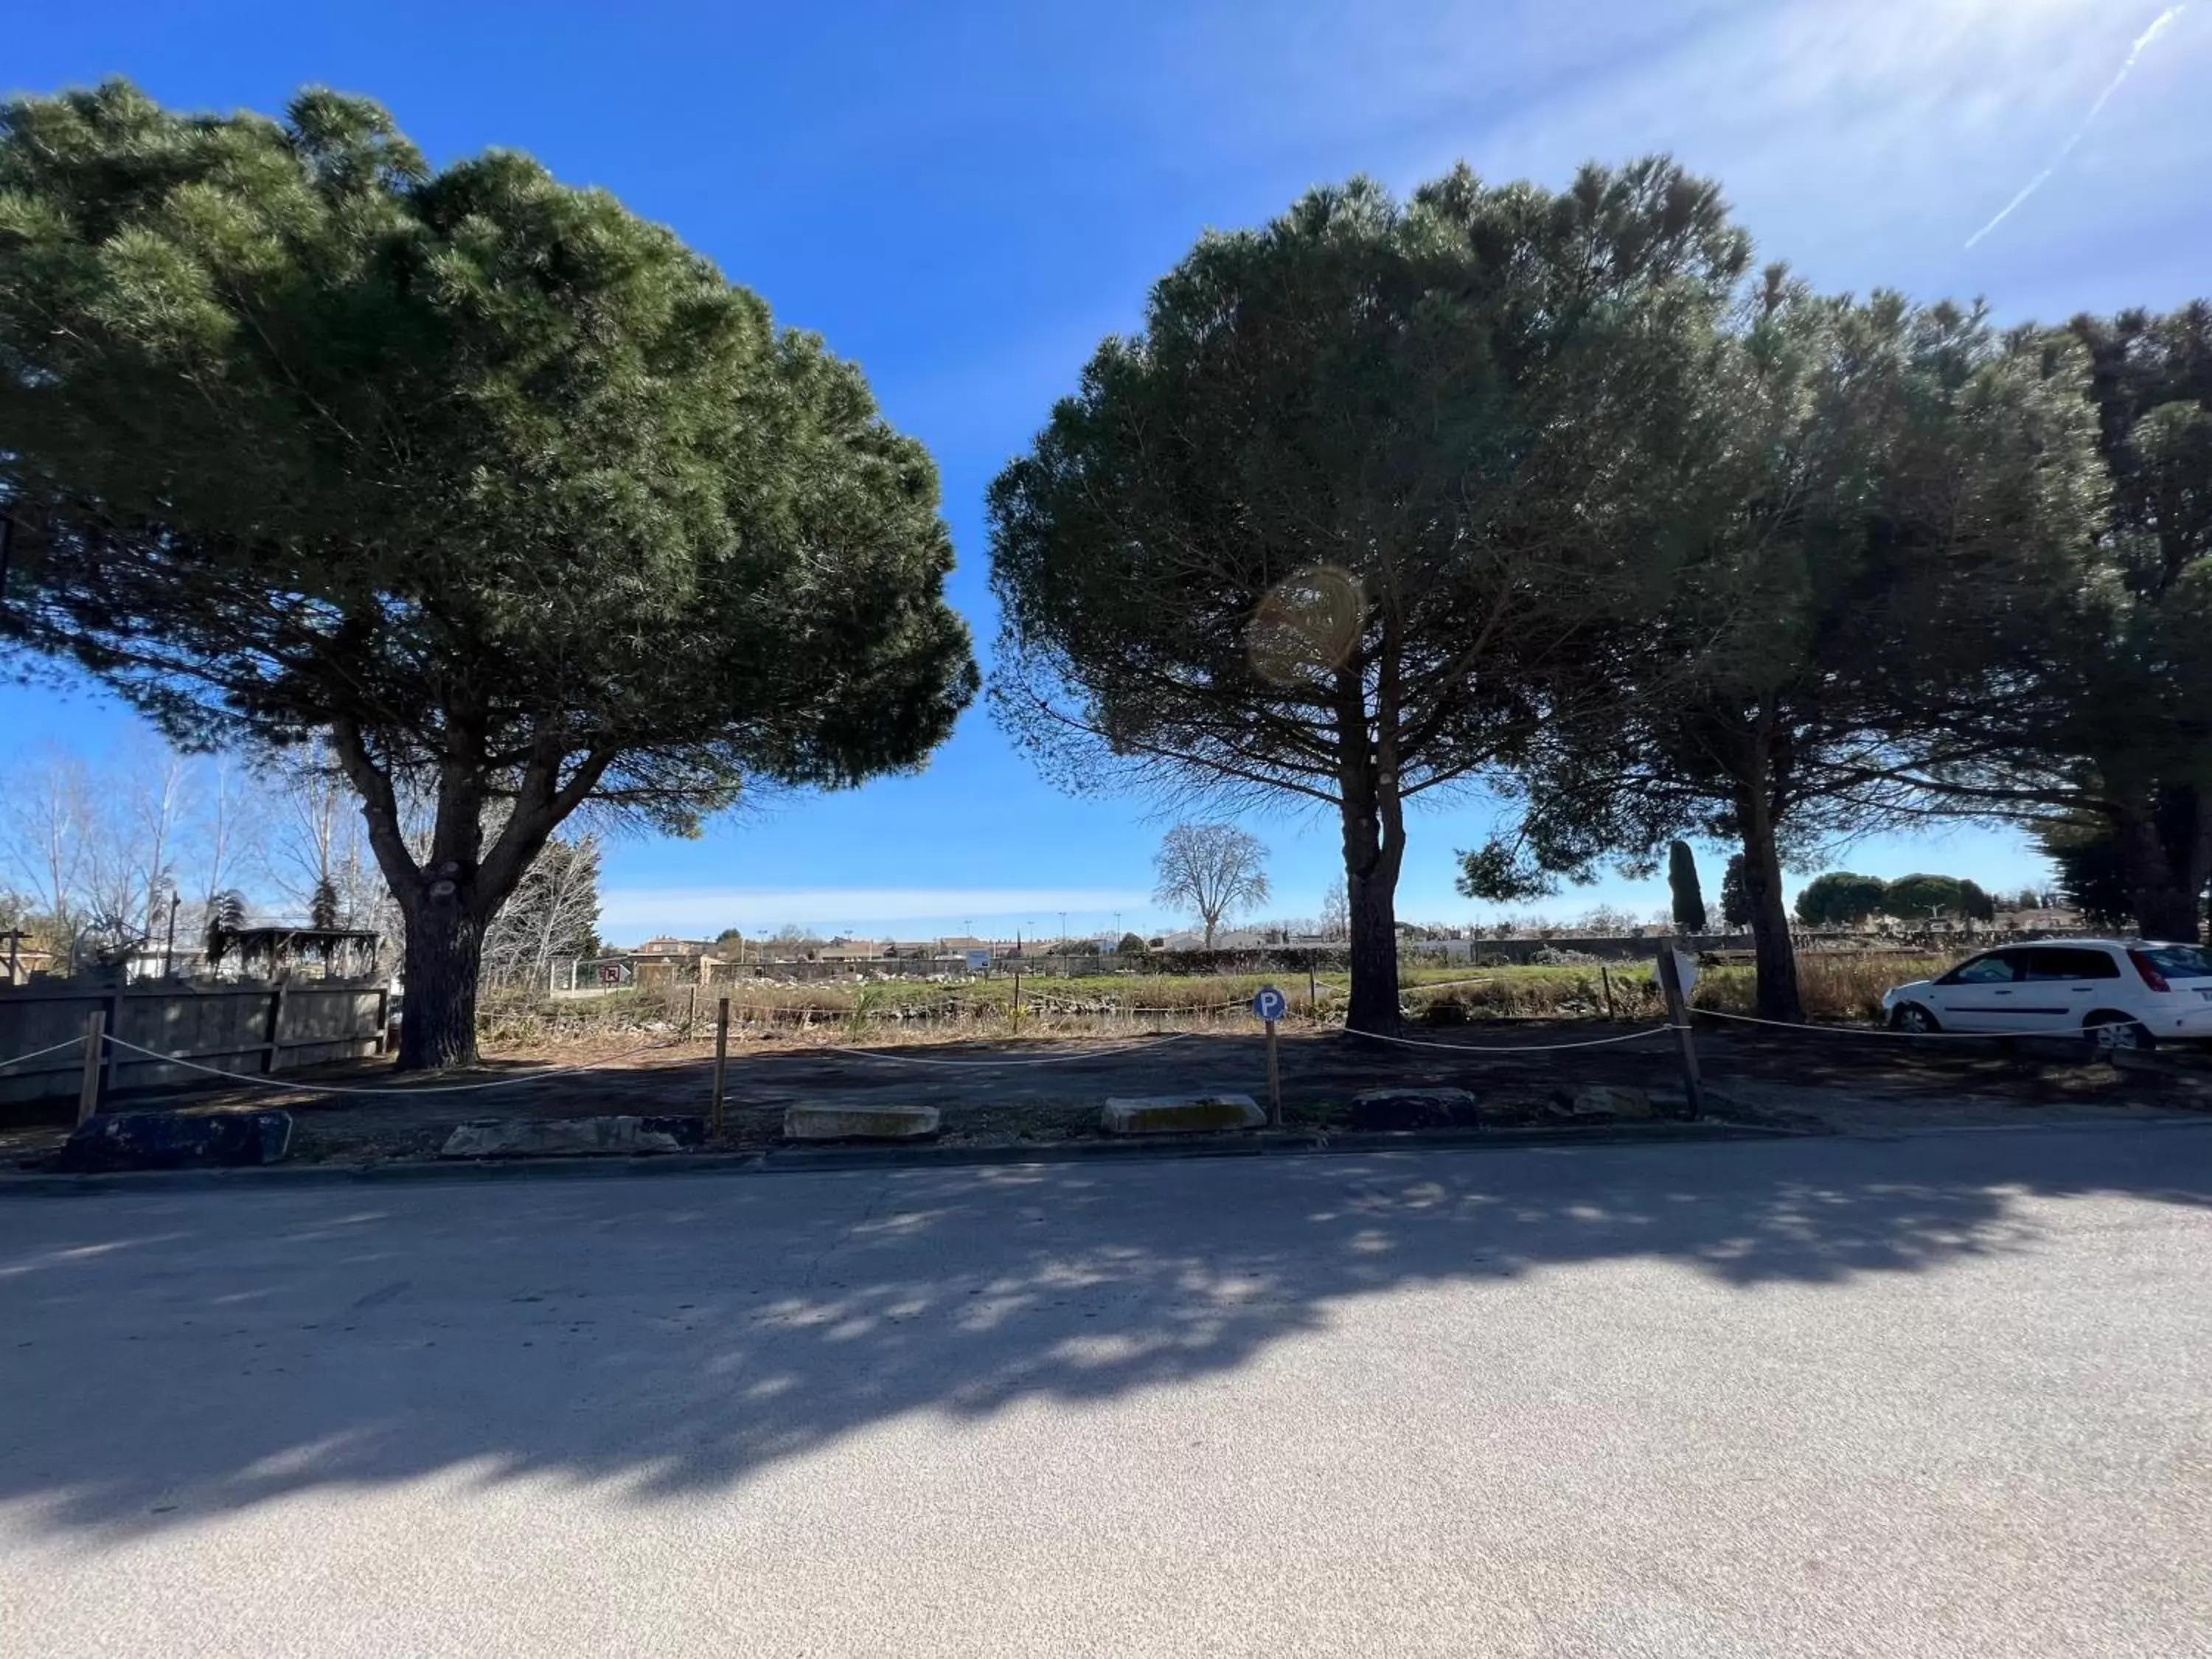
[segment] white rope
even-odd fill
[[[1187,1037],[1190,1033],[1174,1033],[1144,1042],[1063,1055],[995,1060],[951,1060],[859,1049],[825,1044],[817,1046],[826,1052],[897,1063],[966,1069],[999,1069],[1009,1066],[1045,1065],[1108,1058],[1134,1051],[1152,1048]]]
[[[1819,1035],[1838,1035],[1908,1041],[1943,1040],[1977,1041],[2004,1041],[2023,1036],[2063,1036],[2074,1034],[2070,1030],[2008,1032],[1911,1031],[1880,1027],[1826,1025],[1771,1020],[1706,1008],[1692,1008],[1692,1013],[1733,1022]],[[2133,1021],[2123,1021],[2073,1028],[2084,1034],[2119,1028]]]
[[[536,1083],[549,1078],[586,1071],[648,1051],[679,1046],[686,1038],[653,1043],[574,1066],[550,1068],[520,1076],[473,1084],[388,1088],[368,1088],[319,1084],[270,1075],[241,1074],[206,1066],[182,1057],[169,1055],[109,1036],[106,1042],[159,1062],[237,1082],[286,1091],[341,1095],[410,1097],[451,1092],[472,1092]]]
[[[40,1050],[0,1060],[0,1070],[4,1068],[64,1051],[81,1045],[86,1039],[80,1034],[64,1042]]]
[[[1629,1034],[1565,1043],[1531,1045],[1475,1045],[1455,1042],[1443,1042],[1384,1036],[1377,1033],[1346,1030],[1344,1035],[1368,1038],[1403,1046],[1441,1049],[1464,1054],[1551,1052],[1595,1048],[1637,1041],[1666,1033],[1677,1028],[1664,1024]]]

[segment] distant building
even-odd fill
[[[808,953],[811,960],[825,963],[853,963],[879,962],[893,957],[896,953],[896,945],[888,941],[836,939]]]
[[[0,934],[0,984],[27,984],[32,975],[50,971],[53,962],[52,954],[45,948],[29,944],[27,936],[21,933]]]

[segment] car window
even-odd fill
[[[2144,948],[2138,953],[2148,960],[2162,976],[2170,979],[2212,978],[2212,953],[2199,946],[2173,945]]]
[[[1970,960],[1942,976],[1938,982],[1944,985],[2009,983],[2014,980],[2018,960],[2017,957],[1999,953],[1993,953]]]
[[[2043,948],[2028,952],[2024,979],[2037,981],[2121,978],[2120,968],[2117,960],[2106,951],[2077,948]]]

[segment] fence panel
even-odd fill
[[[33,987],[0,989],[0,1061],[80,1036],[93,1010],[106,1011],[110,1031],[126,1042],[230,1071],[258,1074],[267,1057],[279,1071],[374,1054],[382,988],[379,983],[294,980],[284,982],[280,1008],[276,983],[249,981],[191,987]],[[20,1067],[0,1069],[0,1105],[75,1095],[82,1062],[79,1054],[64,1052]],[[118,1094],[206,1080],[187,1068],[145,1058],[112,1049],[107,1085]],[[280,1017],[270,1030],[272,1010]]]

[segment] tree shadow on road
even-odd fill
[[[0,1203],[0,1358],[9,1421],[0,1431],[0,1497],[37,1528],[128,1535],[310,1491],[380,1486],[457,1470],[489,1482],[541,1474],[596,1483],[636,1501],[727,1486],[866,1428],[921,1412],[981,1419],[1025,1401],[1088,1402],[1231,1374],[1272,1346],[1324,1328],[1352,1301],[1435,1286],[1468,1290],[1467,1318],[1481,1320],[1484,1297],[1549,1271],[1603,1262],[1687,1273],[1723,1316],[1733,1293],[1772,1285],[1822,1286],[2045,1250],[2057,1199],[2117,1198],[2212,1206],[2212,1131],[1926,1139],[1901,1146],[1840,1141],[1516,1153],[1001,1167],[762,1177],[683,1177],[114,1194]]]

